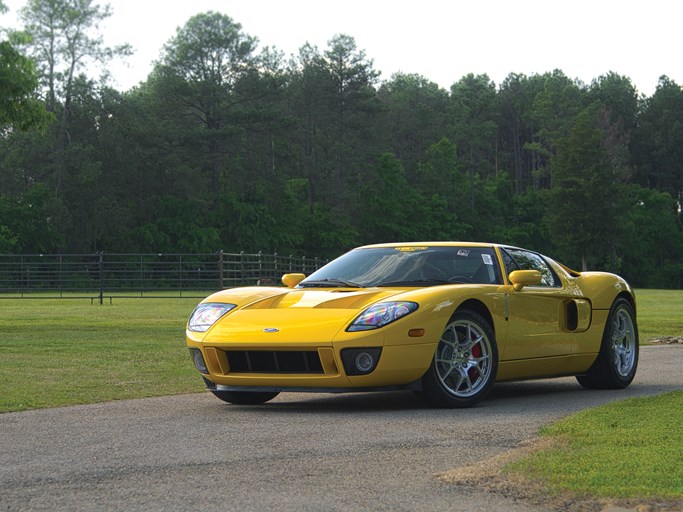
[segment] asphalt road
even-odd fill
[[[144,399],[0,415],[0,510],[255,510],[303,511],[312,510],[421,510],[516,511],[541,510],[502,496],[441,483],[434,475],[505,451],[534,436],[542,425],[578,410],[629,397],[658,394],[683,388],[683,346],[643,347],[636,380],[624,391],[586,391],[572,378],[495,385],[490,397],[476,408],[465,410],[439,410],[426,408],[408,392],[341,395],[283,394],[269,404],[253,407],[230,406],[207,394]]]

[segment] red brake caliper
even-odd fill
[[[480,371],[476,368],[473,367],[468,370],[468,374],[471,382],[474,383],[480,375]],[[481,348],[479,344],[473,346],[471,351],[473,357],[477,358],[481,357]]]

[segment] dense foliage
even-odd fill
[[[165,46],[153,72],[137,87],[122,93],[84,74],[83,63],[127,54],[128,47],[107,49],[92,31],[110,13],[88,0],[30,0],[21,15],[31,41],[19,47],[35,59],[41,78],[40,94],[55,120],[45,132],[21,131],[6,119],[0,142],[0,252],[155,252],[235,250],[293,253],[329,257],[356,245],[378,241],[468,239],[516,244],[551,254],[573,267],[619,271],[638,286],[683,287],[683,237],[680,206],[683,193],[683,89],[664,75],[652,97],[639,96],[629,78],[609,73],[583,85],[557,70],[531,76],[511,74],[498,86],[485,75],[466,75],[447,91],[419,75],[398,74],[381,83],[372,62],[349,35],[334,35],[324,51],[306,44],[288,61],[275,49],[258,50],[257,41],[226,15],[210,12],[193,16]]]

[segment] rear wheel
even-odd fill
[[[632,381],[636,372],[639,354],[639,340],[635,313],[630,302],[621,296],[612,305],[604,332],[600,350],[596,360],[586,374],[577,376],[577,381],[584,387],[592,389],[621,389],[627,387]]]
[[[455,313],[441,336],[432,362],[422,381],[422,390],[418,393],[425,401],[438,407],[456,408],[473,406],[484,398],[489,391],[496,377],[498,365],[498,351],[493,331],[490,325],[481,315],[469,310],[463,310]]]
[[[211,390],[211,393],[220,399],[226,402],[238,405],[255,405],[262,404],[276,397],[280,393],[276,392],[261,392],[225,391]]]

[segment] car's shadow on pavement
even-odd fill
[[[673,385],[651,385],[635,383],[623,390],[591,390],[582,388],[573,377],[507,382],[495,384],[485,399],[468,411],[495,412],[509,412],[531,407],[536,403],[545,407],[555,405],[558,410],[571,411],[633,397],[658,394],[681,388]],[[280,414],[294,412],[318,412],[342,414],[364,412],[374,413],[394,411],[430,411],[434,413],[445,412],[451,414],[459,409],[439,409],[425,403],[411,391],[390,391],[386,392],[330,393],[282,393],[274,400],[263,405],[251,406],[241,406],[225,404],[224,412],[237,408],[242,411],[267,412]]]
[[[335,394],[282,393],[275,400],[262,405],[252,406],[241,406],[225,404],[226,412],[234,408],[238,408],[243,411],[274,412],[282,413],[307,411],[311,412],[342,413],[420,410],[439,411],[451,411],[455,409],[441,409],[430,406],[421,400],[412,391],[391,391],[387,392],[366,392]],[[516,408],[526,406],[535,401],[565,403],[574,401],[603,403],[635,395],[648,393],[633,393],[643,386],[633,386],[631,393],[627,390],[603,391],[585,390],[572,378],[504,383],[495,384],[488,396],[481,403],[469,410],[490,410]]]

